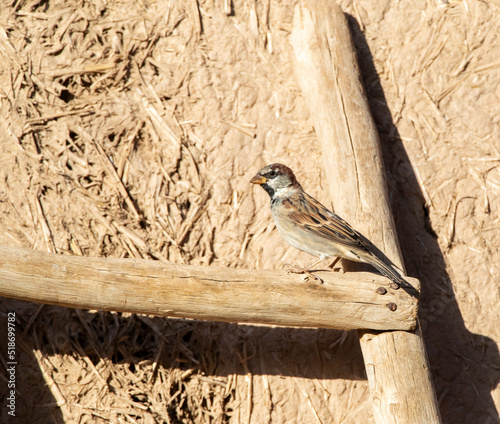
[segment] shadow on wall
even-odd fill
[[[417,180],[386,102],[384,94],[367,42],[356,20],[347,15],[356,48],[362,76],[373,116],[376,122],[381,140],[393,213],[408,274],[421,280],[422,288],[420,319],[443,423],[499,423],[500,419],[491,394],[500,381],[500,358],[497,345],[491,338],[469,332],[466,328],[455,297],[442,253],[428,218],[429,213]]]
[[[39,424],[52,423],[63,424],[64,420],[61,410],[47,385],[33,351],[34,347],[38,344],[31,335],[25,335],[23,331],[31,317],[35,317],[41,305],[0,297],[0,423],[28,423]],[[7,322],[12,323],[11,332],[15,335],[8,338]],[[14,339],[15,345],[7,345]],[[12,350],[14,354],[14,361],[10,356]],[[15,315],[15,321],[8,320]],[[9,383],[13,383],[15,387],[11,388]],[[16,392],[12,395],[11,390]]]
[[[9,312],[16,312],[17,369],[16,422],[29,422],[35,424],[51,422],[63,424],[65,417],[73,416],[81,403],[85,408],[95,407],[97,411],[113,399],[106,398],[108,390],[113,394],[116,387],[129,387],[127,393],[136,391],[143,393],[142,397],[131,397],[132,401],[149,409],[151,401],[148,397],[158,376],[153,365],[157,362],[167,369],[169,381],[164,390],[173,399],[168,408],[189,408],[182,399],[194,393],[177,396],[176,392],[197,375],[204,376],[261,375],[294,376],[310,379],[337,379],[362,380],[366,379],[357,333],[353,332],[321,329],[298,329],[219,323],[105,312],[93,312],[46,305],[38,315],[40,305],[13,299],[0,298],[0,319],[4,320]],[[65,404],[58,403],[44,376],[33,353],[36,348],[44,358],[45,375],[55,375],[56,382],[68,398]],[[2,422],[11,422],[5,409],[7,394],[5,385],[0,384],[0,401],[2,405]],[[6,330],[0,333],[0,346],[6,346]],[[100,393],[98,401],[88,395],[91,391]],[[99,370],[100,380],[92,370],[90,364]]]

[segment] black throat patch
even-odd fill
[[[275,190],[267,184],[261,184],[261,187],[268,193],[271,198],[272,200],[275,193]]]

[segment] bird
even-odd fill
[[[250,182],[261,186],[270,196],[271,213],[278,231],[284,240],[294,247],[320,259],[306,268],[295,267],[288,272],[304,273],[320,279],[310,273],[311,269],[323,260],[330,258],[342,258],[371,265],[383,275],[397,284],[392,287],[397,288],[406,282],[395,269],[384,262],[374,253],[374,247],[372,243],[342,218],[328,209],[318,201],[305,192],[291,169],[285,165],[278,163],[273,163],[259,170]]]

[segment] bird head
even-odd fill
[[[298,186],[297,180],[291,169],[282,164],[275,163],[265,167],[258,171],[256,175],[250,180],[251,183],[261,185],[264,190],[269,194],[271,198],[289,188]]]

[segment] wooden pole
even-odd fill
[[[355,51],[346,19],[336,2],[319,0],[303,0],[295,9],[292,37],[296,75],[304,97],[309,107],[320,144],[331,195],[335,206],[335,211],[365,235],[397,265],[404,268],[389,204],[379,139],[364,91],[357,63]],[[377,333],[365,331],[359,333],[372,398],[375,423],[397,423],[440,423],[440,417],[421,333],[418,329],[414,333],[399,331]]]
[[[133,259],[95,258],[57,255],[33,250],[0,245],[0,296],[8,297],[75,308],[106,310],[230,322],[260,323],[273,325],[346,329],[410,329],[416,326],[418,292],[393,291],[390,287],[390,280],[372,273],[350,273],[318,272],[324,283],[302,281],[299,275],[289,275],[283,270],[224,269],[212,267],[193,266]],[[377,287],[384,287],[387,293],[383,295],[376,293]],[[412,279],[413,286],[419,288],[418,280]],[[396,309],[390,308],[388,304],[396,305]]]

